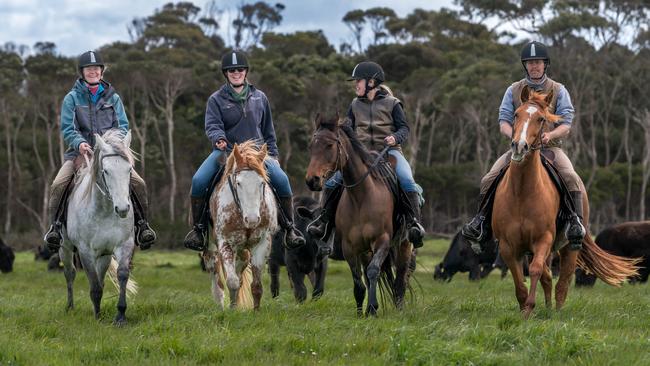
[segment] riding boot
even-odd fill
[[[420,198],[418,192],[414,191],[415,192],[406,192],[411,207],[413,211],[413,215],[411,223],[408,234],[408,240],[412,243],[414,248],[419,248],[423,246],[423,240],[425,231],[420,222],[421,220]]]
[[[487,219],[489,212],[489,207],[488,202],[484,202],[486,197],[485,193],[478,196],[479,208],[477,214],[473,217],[471,221],[463,226],[461,233],[471,244],[472,249],[479,255],[482,251],[483,243],[490,239],[490,224]]]
[[[569,249],[574,250],[582,250],[582,242],[586,234],[586,230],[582,223],[583,218],[582,191],[571,191],[569,194],[574,203],[575,211],[570,214],[566,231],[565,233],[566,237],[569,241]]]
[[[302,235],[295,227],[293,223],[294,221],[293,197],[279,197],[279,204],[281,212],[277,212],[280,219],[280,223],[285,232],[285,238],[284,243],[286,248],[291,250],[303,246],[306,242]]]
[[[334,220],[338,204],[343,190],[339,185],[334,188],[325,187],[323,191],[322,205],[321,212],[317,219],[308,225],[307,230],[309,234],[324,241],[327,241],[326,234],[332,231],[332,227],[328,227],[330,222],[334,222]]]
[[[62,234],[63,222],[65,222],[65,207],[68,190],[71,188],[73,176],[70,176],[70,180],[52,187],[50,193],[49,207],[48,207],[50,219],[52,223],[44,237],[47,246],[51,253],[57,253],[63,240]]]
[[[198,197],[191,197],[191,208],[193,223],[193,229],[186,236],[183,243],[186,248],[198,251],[202,251],[206,248],[205,241],[205,235],[207,228],[207,222],[205,213],[207,205],[204,198]]]
[[[133,188],[131,191],[131,199],[134,206],[134,212],[135,234],[136,243],[140,248],[142,250],[147,250],[153,245],[156,239],[156,234],[147,222],[147,215],[148,203],[145,197],[143,201]]]

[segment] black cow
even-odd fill
[[[497,245],[495,240],[490,241],[482,253],[478,255],[471,249],[471,245],[459,232],[455,235],[445,256],[442,262],[436,265],[433,277],[437,280],[444,281],[451,281],[452,277],[458,272],[469,272],[469,279],[475,281],[485,277],[492,271],[496,256],[496,249]]]
[[[609,227],[601,231],[595,239],[596,244],[602,249],[612,254],[629,258],[640,258],[639,269],[639,276],[627,280],[631,283],[647,282],[650,272],[650,221],[641,221],[639,222],[626,222]],[[593,286],[596,279],[595,275],[586,273],[577,269],[575,273],[576,275],[576,286]]]
[[[7,273],[12,272],[13,268],[13,264],[15,259],[15,255],[11,247],[5,244],[3,240],[0,237],[0,271],[3,273]]]
[[[284,231],[280,230],[273,238],[271,251],[268,262],[271,279],[271,292],[273,297],[277,297],[279,293],[279,276],[280,266],[286,265],[289,279],[291,281],[296,301],[303,302],[307,297],[307,290],[304,284],[304,277],[308,275],[313,287],[312,298],[315,299],[321,296],[324,290],[324,284],[327,267],[327,257],[323,258],[318,257],[319,240],[312,238],[306,229],[309,223],[315,219],[315,213],[319,207],[318,202],[310,197],[294,197],[295,217],[295,226],[306,239],[306,244],[302,247],[292,250],[286,250],[283,245],[284,237]]]

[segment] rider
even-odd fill
[[[49,213],[52,223],[44,239],[52,252],[58,251],[62,240],[61,230],[65,220],[65,196],[69,192],[76,169],[82,164],[81,155],[90,154],[94,145],[94,134],[101,134],[112,128],[118,128],[126,132],[129,128],[129,123],[120,97],[109,83],[102,79],[105,66],[99,53],[95,51],[88,51],[80,55],[78,62],[79,77],[69,93],[65,96],[61,110],[61,132],[65,141],[69,148],[64,155],[64,162],[50,188]],[[149,249],[156,239],[156,234],[149,226],[146,219],[148,207],[146,184],[136,171],[132,169],[130,183],[134,212],[136,236],[136,242],[142,250]]]
[[[356,65],[348,81],[355,80],[355,89],[357,97],[351,102],[347,115],[352,127],[356,131],[360,141],[370,150],[381,151],[386,145],[390,146],[388,153],[396,159],[396,172],[399,183],[408,196],[413,213],[409,223],[409,241],[417,248],[423,245],[424,230],[420,223],[420,194],[421,190],[414,180],[411,168],[408,162],[402,154],[400,145],[408,139],[409,129],[401,101],[393,96],[389,88],[381,83],[385,81],[384,71],[380,65],[371,61],[365,61]],[[317,237],[323,238],[333,229],[327,225],[335,216],[337,205],[342,192],[341,185],[343,181],[341,173],[337,171],[333,177],[326,182],[321,205],[322,209],[320,216],[308,228],[309,233]]]
[[[219,179],[215,175],[221,171],[222,157],[226,152],[230,152],[234,144],[243,142],[251,139],[267,143],[270,157],[264,160],[271,184],[279,199],[279,221],[285,232],[285,245],[291,249],[305,245],[305,239],[293,226],[293,214],[292,191],[289,180],[278,161],[279,155],[269,101],[264,93],[248,82],[249,64],[245,53],[235,50],[226,53],[222,58],[222,72],[227,82],[209,97],[205,118],[205,132],[213,147],[212,153],[207,157],[193,176],[191,190],[191,206],[193,222],[193,229],[185,237],[184,244],[187,248],[200,251],[205,249],[205,235],[208,225],[208,201],[214,187],[211,183]]]
[[[568,188],[570,197],[574,201],[575,211],[570,207],[564,207],[564,210],[570,212],[567,230],[565,234],[570,243],[569,247],[573,250],[580,250],[585,233],[585,229],[582,223],[583,216],[582,195],[583,183],[575,171],[570,161],[561,148],[563,139],[569,135],[574,114],[574,110],[569,93],[563,85],[549,78],[546,73],[550,60],[547,48],[544,44],[536,41],[531,41],[524,46],[521,52],[521,61],[526,73],[525,78],[512,84],[506,91],[500,107],[499,113],[500,133],[509,138],[512,138],[514,115],[515,110],[522,104],[520,96],[524,87],[546,94],[553,92],[553,97],[549,105],[549,111],[562,117],[552,130],[542,134],[542,141],[545,150],[551,150],[554,155],[554,164]],[[491,239],[491,201],[493,194],[489,194],[486,201],[486,195],[494,190],[492,186],[502,169],[507,166],[510,159],[510,151],[501,156],[494,164],[490,170],[481,180],[478,213],[470,222],[464,225],[462,233],[472,244],[472,248],[479,253],[484,248],[484,244]]]

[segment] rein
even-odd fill
[[[379,163],[383,158],[383,157],[391,147],[387,145],[379,154],[368,168],[366,172],[358,181],[352,184],[348,185],[342,182],[341,184],[344,188],[349,189],[353,188],[362,183],[370,174],[373,169],[376,168]],[[342,144],[340,140],[340,133],[341,132],[337,131],[337,137],[336,141],[337,145],[337,153],[336,166],[335,164],[337,170],[342,170],[342,160],[341,162],[342,151],[345,151],[346,159],[349,159],[349,155],[347,153],[343,148]]]
[[[103,189],[96,180],[95,185],[104,197],[107,197],[109,201],[113,202],[112,196],[110,193],[106,180],[105,175],[105,171],[103,167],[103,159],[110,157],[114,157],[116,156],[121,157],[121,155],[116,153],[108,154],[101,156],[100,163],[102,167],[101,171],[101,180],[103,185]],[[88,166],[90,165],[87,155],[83,154],[84,157]]]

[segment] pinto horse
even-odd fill
[[[235,144],[232,152],[228,158],[223,176],[210,199],[210,208],[216,241],[216,249],[213,243],[204,253],[206,267],[212,276],[212,291],[215,301],[224,309],[224,281],[229,289],[231,306],[243,309],[258,309],[263,291],[261,280],[263,269],[271,248],[272,237],[278,229],[276,200],[269,184],[264,162],[267,157],[267,148],[266,144],[259,149],[252,140],[239,144]]]
[[[372,165],[375,157],[364,148],[351,128],[338,123],[338,118],[324,121],[319,114],[316,119],[316,129],[310,145],[310,161],[306,175],[306,182],[311,190],[321,190],[325,180],[336,171],[341,171],[345,189],[339,201],[335,219],[336,233],[341,237],[343,254],[351,269],[354,285],[354,292],[357,308],[357,315],[362,316],[366,288],[362,279],[362,266],[365,273],[365,281],[368,288],[368,299],[366,315],[376,315],[379,305],[377,299],[377,286],[379,281],[388,285],[386,289],[392,296],[393,303],[401,309],[410,274],[409,264],[411,259],[412,247],[401,232],[396,235],[393,223],[393,213],[395,203],[388,185]]]
[[[565,302],[571,278],[575,270],[576,265],[596,275],[610,285],[617,286],[628,277],[636,273],[636,261],[626,259],[609,254],[599,248],[587,232],[583,240],[583,247],[581,251],[570,250],[560,228],[556,227],[556,220],[560,206],[560,194],[543,166],[540,154],[543,147],[541,141],[543,132],[548,131],[549,125],[560,120],[560,117],[549,112],[549,103],[553,96],[536,93],[524,88],[521,95],[522,105],[516,110],[511,148],[512,152],[510,165],[497,189],[493,209],[492,226],[495,238],[499,241],[500,254],[513,275],[516,295],[523,317],[528,318],[535,306],[536,286],[541,281],[547,307],[552,306],[552,276],[547,264],[547,259],[555,249],[560,251],[560,273],[555,292],[556,307],[559,311]],[[522,266],[522,260],[527,252],[533,255],[529,266],[530,282],[530,291],[525,287]],[[584,223],[586,228],[589,221],[589,210],[586,192],[583,187],[583,201]]]

